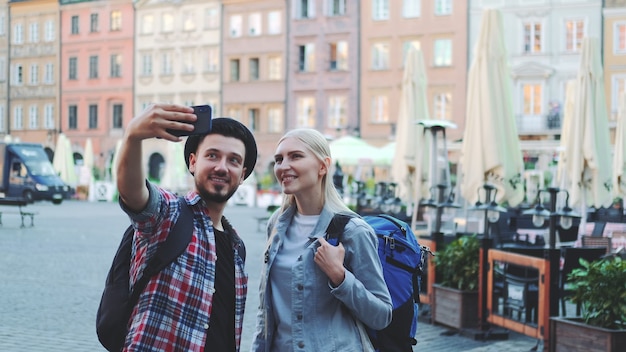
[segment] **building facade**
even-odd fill
[[[8,1],[8,59],[7,66],[9,70],[7,92],[8,99],[6,103],[6,133],[25,142],[34,142],[41,143],[50,150],[54,146],[60,126],[59,111],[59,43],[59,2],[51,0],[33,0],[29,1]]]
[[[286,68],[288,62],[286,58],[287,22],[285,1],[275,0],[267,1],[225,0],[223,4],[221,77],[222,83],[222,103],[224,115],[235,118],[248,126],[255,136],[259,151],[259,158],[256,169],[258,175],[272,174],[273,153],[278,140],[285,131],[286,119],[285,110],[286,88]]]
[[[604,63],[605,88],[609,117],[609,121],[612,126],[616,126],[618,115],[618,111],[620,104],[626,104],[626,102],[620,100],[626,99],[624,95],[626,92],[626,0],[606,0],[603,11],[604,21],[603,53]]]
[[[61,46],[60,77],[61,87],[60,122],[59,131],[68,137],[76,154],[82,155],[88,137],[92,140],[94,155],[94,164],[99,168],[105,168],[111,160],[117,141],[122,137],[123,129],[133,116],[133,104],[134,16],[132,0],[82,0],[61,1],[60,13],[61,23],[60,30]]]

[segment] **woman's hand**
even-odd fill
[[[329,244],[324,238],[320,237],[318,241],[320,245],[316,250],[314,257],[314,261],[319,267],[328,277],[334,287],[339,286],[345,278],[345,269],[343,265],[345,254],[345,249],[342,243],[340,243],[336,246]]]

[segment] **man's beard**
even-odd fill
[[[195,185],[201,198],[206,202],[211,202],[215,203],[220,204],[226,203],[233,195],[237,189],[236,187],[232,189],[224,195],[216,192],[211,192],[207,191],[205,187],[200,187],[200,185]]]

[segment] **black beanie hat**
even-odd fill
[[[212,121],[211,131],[206,134],[200,135],[193,135],[189,136],[185,144],[184,153],[185,160],[188,170],[189,168],[189,157],[191,153],[195,153],[201,141],[208,135],[213,134],[217,134],[238,139],[244,143],[245,149],[244,167],[246,168],[244,179],[247,179],[254,169],[257,159],[257,147],[254,136],[246,126],[234,119],[226,117],[222,117],[218,118],[214,118]]]

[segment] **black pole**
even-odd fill
[[[559,299],[559,293],[560,251],[556,249],[556,224],[558,216],[556,213],[557,196],[561,189],[555,187],[551,187],[547,189],[550,195],[550,200],[549,209],[550,213],[549,222],[549,247],[550,249],[547,257],[550,263],[550,277],[549,312],[550,316],[559,316],[559,307],[558,303]]]

